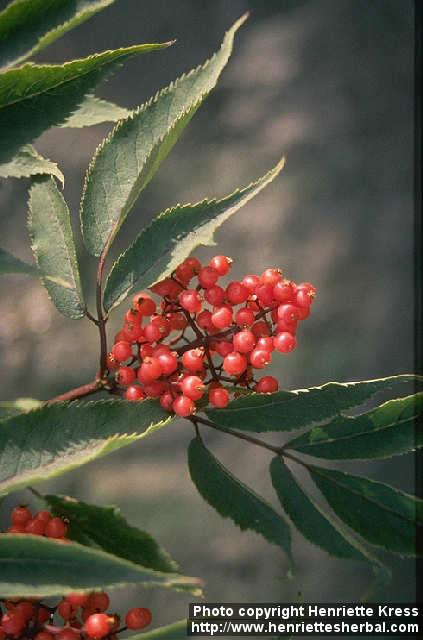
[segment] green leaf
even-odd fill
[[[85,58],[68,62],[62,65],[40,65],[26,64],[16,69],[11,69],[0,75],[0,164],[9,161],[22,146],[31,142],[47,129],[56,125],[60,125],[81,106],[86,96],[91,94],[96,85],[119,64],[135,54],[145,53],[169,46],[169,42],[162,44],[143,44],[95,54]]]
[[[0,428],[0,495],[6,494],[17,489],[64,473],[139,440],[171,422],[169,414],[163,411],[157,401],[149,400],[138,403],[111,400],[83,403],[74,402],[70,404],[62,403],[48,406],[2,421]]]
[[[187,620],[185,619],[169,625],[163,626],[156,629],[132,636],[131,635],[131,640],[179,640],[188,638],[187,631]]]
[[[106,244],[110,244],[142,190],[146,187],[188,123],[216,83],[231,54],[234,34],[248,16],[244,16],[237,21],[225,36],[221,49],[203,65],[183,76],[161,91],[152,99],[134,111],[131,116],[117,125],[113,131],[98,148],[87,172],[81,204],[81,219],[84,242],[89,252],[98,257]]]
[[[40,155],[31,145],[24,145],[10,161],[0,165],[0,177],[5,178],[11,177],[18,178],[30,177],[36,175],[51,175],[56,177],[64,185],[64,177],[57,164]]]
[[[34,179],[30,191],[29,199],[28,228],[31,239],[33,252],[39,269],[41,280],[58,310],[66,316],[74,319],[83,317],[85,313],[77,260],[68,207],[53,178],[48,177]]]
[[[234,213],[256,195],[279,174],[285,164],[282,158],[275,167],[255,182],[219,200],[203,200],[196,204],[178,205],[163,212],[145,229],[139,235],[133,243],[120,257],[113,267],[106,283],[104,303],[106,309],[110,309],[120,303],[135,286],[146,287],[170,274],[197,246],[213,244],[213,235],[216,229]]]
[[[119,509],[115,507],[100,507],[83,502],[67,496],[44,495],[44,498],[57,516],[65,516],[69,519],[71,527],[70,531],[77,530],[105,551],[126,559],[130,561],[161,572],[174,572],[178,571],[178,566],[148,533],[130,525],[120,513]]]
[[[106,122],[114,122],[128,117],[131,112],[127,109],[105,100],[100,99],[92,95],[88,95],[84,100],[80,106],[61,126],[68,128],[78,128],[95,125]]]
[[[97,12],[111,4],[115,0],[13,0],[0,15],[0,67],[5,67],[20,62],[37,53],[49,45],[68,31],[88,19]]]
[[[8,274],[13,273],[18,274],[22,274],[34,276],[38,276],[38,272],[35,267],[22,261],[8,252],[1,248],[0,249],[0,274]]]
[[[7,418],[21,413],[25,413],[34,409],[41,407],[44,403],[36,399],[27,397],[22,397],[14,400],[8,401],[0,401],[0,419]]]
[[[260,534],[268,541],[283,548],[291,561],[291,537],[289,527],[281,515],[276,512],[273,507],[236,478],[208,451],[199,438],[194,438],[189,445],[188,454],[188,461],[191,478],[202,497],[223,517],[228,517],[243,530],[252,530]]]
[[[243,431],[265,432],[270,431],[287,431],[306,427],[321,423],[345,411],[362,404],[378,392],[388,390],[396,384],[401,383],[412,383],[423,378],[410,374],[404,374],[374,380],[342,383],[330,382],[318,387],[293,391],[281,391],[270,394],[251,394],[235,400],[224,409],[206,409],[206,414],[214,421],[224,426],[233,427]]]
[[[200,580],[193,578],[156,572],[99,550],[86,547],[76,543],[62,544],[50,539],[39,536],[13,535],[0,535],[0,597],[31,596],[44,597],[64,594],[68,592],[108,588],[115,585],[134,584],[175,588],[179,590],[189,591],[195,595],[199,593]]]
[[[422,414],[423,400],[423,392],[414,395],[388,401],[370,412],[362,414],[356,417],[338,416],[328,424],[314,428],[286,444],[284,448],[296,450],[315,457],[333,459],[365,459],[384,458],[412,451],[423,446],[423,438],[421,429],[415,428],[417,419]]]
[[[420,537],[423,532],[421,528],[423,523],[423,500],[412,496],[380,482],[334,470],[308,465],[307,467],[314,481],[336,514],[362,537],[374,545],[382,547],[386,550],[406,555],[416,555],[416,551],[421,555],[422,547],[416,548],[418,534],[417,525],[420,529]]]

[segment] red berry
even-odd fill
[[[193,414],[195,410],[195,404],[193,400],[184,395],[179,395],[173,402],[172,406],[174,413],[182,417],[187,417]]]
[[[131,384],[135,379],[135,370],[127,366],[119,368],[116,374],[117,379],[118,383],[122,386],[127,386]]]
[[[214,285],[205,291],[204,297],[207,302],[213,306],[220,306],[224,302],[226,294],[224,289],[218,285]]]
[[[45,535],[46,523],[38,519],[34,518],[26,523],[25,528],[25,533],[33,535]]]
[[[247,360],[245,356],[235,351],[233,351],[226,356],[223,361],[223,368],[229,375],[238,376],[242,374],[246,370],[247,366]]]
[[[75,608],[68,600],[64,600],[59,603],[59,604],[57,608],[57,611],[60,616],[66,621],[73,617],[75,613]]]
[[[283,304],[278,307],[278,318],[283,321],[288,323],[297,321],[299,318],[299,314],[298,307],[294,305],[290,304]]]
[[[144,327],[144,335],[146,339],[149,343],[153,343],[162,338],[162,334],[159,326],[156,325],[151,322]]]
[[[159,359],[154,357],[149,358],[145,358],[139,369],[138,368],[137,377],[140,382],[147,383],[151,382],[159,378],[162,374],[162,368]]]
[[[272,358],[271,354],[268,350],[256,348],[250,354],[250,364],[255,368],[261,369],[271,362],[271,358]]]
[[[77,608],[85,605],[87,602],[89,598],[89,594],[81,593],[71,593],[66,595],[66,599],[73,607]]]
[[[167,376],[174,372],[177,369],[178,365],[177,353],[169,351],[168,353],[161,353],[156,356],[160,364],[163,375]]]
[[[297,342],[295,336],[288,332],[279,332],[274,338],[274,346],[276,350],[283,353],[287,353],[292,351],[296,346]]]
[[[46,622],[50,619],[50,612],[46,607],[42,606],[41,605],[38,609],[37,614],[37,620],[39,624],[42,624]]]
[[[125,314],[125,322],[126,322],[130,324],[136,324],[140,325],[142,321],[142,317],[138,310],[131,308],[130,307]]]
[[[139,324],[135,323],[125,323],[124,327],[120,333],[122,334],[123,341],[136,342],[143,334],[143,330]]]
[[[245,325],[249,326],[253,324],[255,319],[255,315],[253,309],[246,307],[244,307],[239,309],[236,313],[235,318],[236,323],[241,326]]]
[[[200,328],[209,332],[214,330],[214,326],[212,320],[212,316],[211,312],[207,310],[204,310],[198,314],[197,319],[197,324]]]
[[[241,353],[246,353],[250,352],[255,347],[256,339],[252,331],[247,330],[243,330],[235,334],[233,338],[233,343],[234,351],[237,351]]]
[[[190,265],[185,262],[183,262],[176,268],[175,272],[175,276],[177,280],[185,285],[189,283],[189,282],[195,274],[193,269]]]
[[[141,316],[151,316],[156,310],[156,304],[152,298],[145,292],[142,292],[135,295],[133,299],[134,308],[139,312]]]
[[[13,534],[20,534],[25,533],[25,525],[13,525],[6,530],[6,533]]]
[[[232,263],[232,259],[226,256],[222,255],[217,255],[210,259],[209,266],[217,272],[219,276],[223,276],[227,274],[230,268]]]
[[[259,320],[252,325],[251,329],[254,334],[257,338],[268,336],[269,336],[271,332],[268,325],[267,324],[264,320]]]
[[[257,340],[256,347],[257,348],[266,350],[270,352],[274,349],[273,341],[272,337],[268,336],[263,336]]]
[[[218,408],[223,408],[227,406],[229,402],[229,393],[227,389],[221,387],[219,388],[211,388],[209,391],[209,402],[214,406]]]
[[[163,297],[167,297],[175,301],[182,290],[182,286],[174,280],[170,278],[166,278],[152,286],[151,290],[158,295]]]
[[[293,301],[295,295],[294,290],[294,286],[292,282],[285,280],[281,280],[274,285],[273,292],[273,296],[276,301],[280,302],[284,302],[284,303]]]
[[[11,523],[14,525],[23,525],[27,523],[32,517],[31,512],[26,506],[22,505],[20,506],[14,507],[11,513]]]
[[[298,314],[298,318],[299,320],[303,320],[307,318],[310,314],[311,306],[309,305],[307,306],[302,306],[304,307],[298,306],[297,305]]]
[[[110,632],[111,624],[110,620],[108,615],[104,613],[94,613],[89,616],[85,623],[83,629],[86,634],[92,638],[97,639],[101,638],[105,636]]]
[[[35,519],[43,521],[45,523],[47,523],[50,519],[51,521],[52,515],[46,510],[41,510],[43,511],[39,511],[35,516],[34,515]]]
[[[52,538],[63,538],[66,534],[67,530],[67,526],[63,520],[58,517],[54,517],[46,524],[45,531],[45,536]]]
[[[198,349],[191,349],[184,352],[182,356],[182,363],[185,368],[186,369],[191,372],[195,372],[199,371],[203,369],[204,359],[204,350],[196,348]]]
[[[172,406],[174,398],[173,397],[172,393],[169,391],[165,391],[160,397],[160,404],[162,408],[166,411],[172,411]]]
[[[117,361],[115,357],[112,352],[109,352],[107,355],[106,363],[109,370],[111,370],[118,367],[119,366]]]
[[[4,632],[8,635],[13,635],[18,634],[22,631],[26,624],[25,617],[20,613],[15,611],[11,611],[4,614],[1,619],[1,626]]]
[[[188,325],[188,321],[185,317],[181,312],[170,313],[168,318],[171,331],[175,331],[182,330]]]
[[[232,323],[233,318],[232,313],[229,308],[225,306],[221,306],[216,309],[212,314],[211,319],[214,326],[219,329],[223,329],[229,327]]]
[[[56,640],[79,640],[80,636],[79,632],[69,627],[65,627],[55,636]]]
[[[283,321],[285,320],[278,319],[277,323],[276,324],[276,333],[283,332],[287,332],[291,333],[295,335],[297,328],[297,321],[287,322]]]
[[[202,303],[200,295],[196,290],[191,289],[183,291],[179,296],[179,301],[181,306],[190,313],[196,313],[200,311],[202,307]]]
[[[282,272],[278,269],[272,268],[268,268],[261,274],[260,279],[261,284],[269,284],[273,286],[277,283],[282,280]]]
[[[197,258],[193,257],[189,257],[183,262],[187,265],[190,266],[194,274],[198,273],[201,268],[201,264],[200,262]]]
[[[268,307],[272,305],[273,299],[273,286],[268,283],[260,283],[256,288],[255,293],[258,299],[262,306]]]
[[[132,354],[131,345],[126,341],[120,341],[115,343],[112,349],[112,354],[116,360],[116,361],[121,362],[128,360]]]
[[[34,640],[54,640],[54,636],[48,632],[44,630],[42,630],[37,633]]]
[[[232,342],[222,340],[212,344],[215,344],[215,349],[218,354],[222,357],[226,356],[230,353],[234,351],[234,347]]]
[[[146,608],[131,608],[127,613],[125,619],[125,624],[128,628],[133,630],[145,628],[151,623],[152,619],[152,615],[150,610]]]
[[[129,401],[137,401],[145,399],[146,396],[143,390],[139,386],[131,385],[125,391],[124,398]]]
[[[159,329],[161,335],[160,337],[162,338],[167,336],[170,332],[170,324],[168,320],[164,317],[159,315],[152,316],[151,323],[151,324]]]
[[[22,614],[26,621],[28,621],[33,617],[35,608],[33,603],[29,601],[22,601],[17,604],[15,608],[15,611],[21,614]]]
[[[272,393],[277,391],[279,387],[278,382],[274,377],[270,376],[263,376],[257,383],[255,387],[255,391],[259,393]]]
[[[154,352],[153,347],[149,344],[142,344],[139,349],[139,355],[141,359],[142,359],[153,356]]]
[[[182,381],[180,385],[181,390],[185,396],[195,401],[200,399],[204,395],[205,386],[200,377],[190,375],[185,377]]]
[[[89,598],[85,606],[92,611],[102,612],[107,610],[109,606],[110,602],[108,594],[104,592],[94,592],[89,595]]]
[[[257,286],[258,286],[260,282],[260,278],[256,275],[246,275],[242,281],[242,284],[248,289],[250,293],[255,293],[255,290]]]
[[[244,302],[249,298],[250,292],[248,288],[242,283],[237,281],[232,281],[226,289],[226,297],[230,303],[236,305]]]
[[[203,267],[200,271],[198,275],[198,279],[199,283],[203,288],[207,289],[213,286],[217,281],[220,275],[213,268],[209,267]]]

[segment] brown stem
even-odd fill
[[[194,425],[197,423],[206,425],[214,429],[225,433],[246,441],[250,443],[261,447],[271,451],[279,455],[285,454],[284,453],[281,447],[277,447],[259,439],[254,437],[234,430],[230,428],[225,427],[218,425],[207,419],[199,416],[195,416],[189,419]]]
[[[98,392],[104,388],[104,383],[99,379],[97,378],[92,381],[78,387],[74,388],[47,401],[47,405],[55,404],[55,403],[75,400]]]

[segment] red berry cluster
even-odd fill
[[[278,382],[273,376],[263,376],[258,380],[254,380],[254,370],[261,370],[272,361],[272,352],[289,353],[297,346],[296,333],[298,322],[308,317],[316,291],[310,283],[297,284],[284,278],[279,269],[268,268],[260,275],[246,275],[242,281],[231,281],[225,288],[218,281],[229,272],[233,260],[225,256],[219,255],[212,258],[205,267],[196,258],[190,257],[178,266],[172,275],[154,285],[150,290],[161,298],[159,305],[150,294],[143,292],[134,295],[133,305],[126,313],[123,327],[115,337],[114,345],[108,356],[108,369],[116,371],[116,379],[127,400],[135,401],[150,397],[158,397],[163,408],[186,418],[195,412],[197,403],[206,400],[213,406],[223,408],[230,401],[230,392],[241,386],[262,393],[278,391]]]
[[[117,640],[118,634],[129,629],[138,630],[147,627],[152,621],[151,611],[146,608],[132,608],[127,611],[123,627],[119,615],[108,612],[110,601],[108,594],[103,592],[94,592],[90,593],[69,593],[55,606],[51,606],[36,598],[14,598],[0,601],[0,640]],[[19,506],[14,508],[11,515],[12,525],[6,533],[44,535],[64,541],[64,537],[59,537],[59,520],[62,525],[63,536],[66,532],[66,524],[59,518],[53,518],[48,511],[40,511],[33,517],[27,507]],[[27,530],[22,530],[33,521],[42,522],[45,528],[44,533],[34,525]]]
[[[67,532],[68,526],[64,519],[57,517],[53,517],[51,513],[47,511],[39,511],[33,515],[26,506],[22,505],[14,508],[11,513],[11,526],[7,529],[6,533],[23,534],[29,534],[48,537],[64,543],[69,542],[65,537]]]

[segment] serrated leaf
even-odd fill
[[[110,244],[141,192],[147,185],[181,134],[183,130],[214,86],[227,62],[232,50],[234,34],[245,20],[245,16],[237,21],[225,36],[220,50],[204,64],[183,76],[161,91],[151,100],[134,111],[129,118],[119,123],[98,149],[87,172],[81,204],[81,222],[84,241],[88,251],[95,256],[100,255],[106,243]]]
[[[81,533],[105,551],[126,559],[137,564],[162,572],[174,572],[178,571],[178,566],[147,532],[130,525],[116,507],[101,507],[83,502],[67,496],[45,495],[44,499],[50,505],[54,514],[67,517],[71,525],[70,531],[75,530]]]
[[[106,122],[114,122],[126,118],[130,115],[130,111],[111,102],[100,99],[92,95],[88,95],[84,100],[77,110],[68,118],[62,123],[61,127],[65,128],[78,128],[95,125]]]
[[[115,0],[13,0],[0,15],[0,67],[6,67],[18,63],[39,52],[71,29],[82,23],[99,11],[111,4]]]
[[[334,470],[308,465],[307,467],[313,480],[337,515],[363,538],[373,544],[389,551],[407,555],[421,555],[422,551],[421,544],[416,548],[420,536],[421,541],[423,518],[423,500],[380,482]]]
[[[38,276],[38,272],[35,267],[23,261],[1,248],[0,249],[0,274],[22,274],[34,276]]]
[[[36,175],[51,175],[56,177],[64,185],[64,177],[57,164],[42,156],[30,145],[25,145],[20,149],[12,159],[8,162],[0,164],[0,177],[5,178],[11,177],[18,178],[30,177]]]
[[[23,397],[8,401],[0,401],[0,419],[4,419],[21,413],[25,413],[34,409],[41,407],[44,403],[36,399],[28,397]]]
[[[83,317],[85,312],[77,259],[68,207],[53,178],[48,177],[34,179],[29,193],[28,212],[28,228],[31,239],[32,248],[38,267],[41,279],[57,309],[65,316],[75,319]]]
[[[99,550],[88,548],[74,542],[63,544],[41,536],[15,535],[8,534],[0,536],[0,597],[29,596],[45,597],[64,594],[75,590],[79,591],[108,588],[115,585],[132,584],[141,584],[147,586],[169,587],[198,594],[200,583],[199,579],[170,574],[163,574],[130,562]]]
[[[143,44],[95,54],[82,59],[70,61],[62,65],[36,65],[28,63],[16,69],[11,69],[0,75],[0,162],[4,163],[10,160],[22,146],[31,142],[47,129],[53,126],[61,124],[80,107],[86,96],[91,94],[97,84],[114,69],[128,58],[137,54],[145,53],[169,46],[169,42],[161,44]]]
[[[63,403],[47,406],[3,421],[0,430],[0,496],[17,489],[64,473],[139,440],[171,422],[169,414],[163,411],[157,401],[149,400],[138,403],[113,400],[84,403],[74,402],[70,404]]]
[[[163,212],[140,234],[128,249],[124,252],[113,266],[106,283],[104,298],[104,307],[108,310],[119,304],[130,292],[137,285],[144,288],[169,275],[197,246],[213,244],[213,236],[216,229],[233,214],[269,184],[282,170],[285,159],[281,159],[274,168],[250,185],[219,200],[203,200],[195,204],[178,205]]]
[[[289,527],[281,515],[276,512],[271,505],[236,478],[220,463],[204,445],[199,438],[194,438],[191,442],[188,449],[188,461],[191,478],[202,497],[223,517],[229,518],[243,530],[252,530],[261,535],[268,541],[281,547],[291,561],[291,536]]]
[[[315,457],[331,459],[367,459],[384,458],[412,451],[423,446],[423,437],[422,430],[417,428],[417,418],[421,416],[423,405],[423,391],[414,395],[388,401],[371,411],[355,417],[339,416],[327,424],[319,427],[315,427],[297,438],[285,444],[285,448],[296,450]]]
[[[332,418],[342,412],[361,405],[375,394],[379,392],[388,390],[396,384],[403,383],[412,383],[423,378],[410,374],[404,374],[366,381],[344,383],[330,382],[318,387],[293,391],[281,391],[270,394],[251,394],[235,400],[224,409],[206,409],[206,414],[214,421],[224,426],[233,427],[243,431],[265,432],[270,431],[287,431],[316,425]]]
[[[131,640],[179,640],[188,638],[187,631],[187,620],[185,619],[168,625],[157,628],[153,630],[131,636]]]

